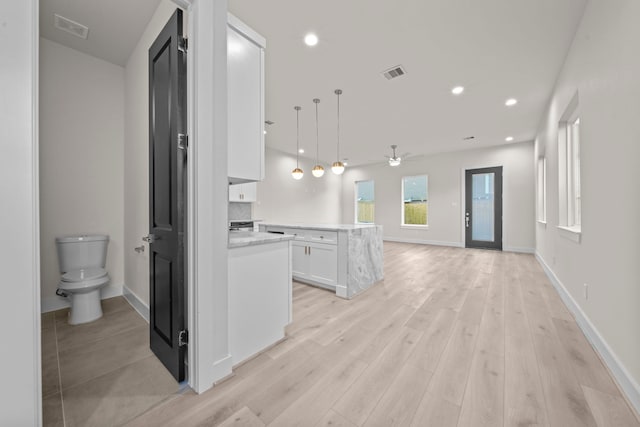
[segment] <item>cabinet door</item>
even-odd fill
[[[229,201],[232,202],[242,202],[242,184],[238,184],[234,185],[229,185]]]
[[[309,273],[308,278],[316,282],[332,286],[336,286],[338,273],[337,262],[337,246],[329,244],[308,243],[307,245],[309,249]]]
[[[292,247],[292,274],[293,276],[301,279],[305,279],[309,277],[309,268],[310,258],[308,254],[307,245],[306,243],[293,240],[291,245]]]
[[[241,184],[242,188],[242,195],[243,193],[242,200],[244,202],[256,202],[257,200],[257,183],[254,182],[250,183]]]
[[[247,35],[232,27],[228,27],[228,56],[227,60],[228,74],[227,78],[228,96],[228,176],[239,181],[247,180],[252,181],[258,181],[263,179],[264,135],[264,117],[263,110],[264,106],[263,69],[263,48],[251,39]]]

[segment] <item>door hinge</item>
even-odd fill
[[[188,146],[188,135],[186,134],[179,133],[178,136],[178,148],[182,150],[186,150]]]
[[[181,330],[179,333],[178,339],[178,343],[179,347],[182,347],[187,345],[188,343],[188,331],[186,330]]]
[[[188,45],[188,39],[184,37],[179,37],[178,40],[178,50],[186,54],[187,53]]]

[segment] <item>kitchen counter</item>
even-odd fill
[[[351,231],[365,229],[369,228],[382,227],[374,224],[316,224],[294,223],[280,224],[282,223],[262,223],[259,225],[279,227],[284,227],[292,229],[303,229],[325,231]]]
[[[264,232],[242,231],[230,231],[229,236],[228,249],[248,246],[265,244],[291,240],[294,239],[294,235],[268,233]]]
[[[337,296],[348,299],[364,291],[384,278],[383,269],[383,253],[382,226],[373,224],[314,224],[292,223],[267,223],[259,224],[260,230],[279,235],[293,235],[292,248],[292,275],[295,280],[321,287],[334,290]]]

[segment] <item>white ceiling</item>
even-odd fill
[[[266,118],[276,123],[268,128],[267,146],[295,154],[295,105],[301,105],[301,144],[306,150],[305,156],[315,157],[315,130],[313,98],[320,98],[320,158],[329,164],[336,159],[336,88],[341,88],[341,158],[349,158],[350,165],[379,162],[391,152],[390,145],[397,144],[399,153],[425,154],[503,144],[506,136],[513,136],[515,142],[532,140],[580,19],[587,0],[323,0],[229,0],[229,8],[232,13],[266,37]],[[123,66],[161,0],[136,0],[134,8],[128,0],[40,0],[40,30],[43,37],[119,65]],[[89,27],[89,37],[85,41],[53,27],[54,12]],[[406,69],[407,74],[394,80],[386,80],[379,72],[400,64]],[[313,48],[305,46],[302,40],[307,31],[316,31],[321,41]],[[454,98],[449,91],[454,85],[463,85],[466,89],[463,95]],[[520,103],[508,109],[503,101],[514,96]],[[466,136],[475,136],[474,142],[462,141]]]
[[[50,40],[121,66],[125,66],[128,58],[135,47],[145,28],[159,4],[161,0],[136,0],[132,2],[128,0],[40,0],[40,35]],[[54,13],[89,27],[88,39],[84,40],[54,27]]]
[[[229,0],[229,11],[266,37],[266,118],[276,123],[268,128],[267,146],[295,153],[295,105],[301,105],[302,144],[308,157],[315,157],[315,114],[313,98],[320,98],[320,157],[327,163],[336,158],[336,87],[341,89],[341,157],[347,157],[352,165],[384,161],[383,154],[390,154],[390,144],[397,144],[399,152],[423,154],[504,144],[506,136],[513,136],[515,142],[532,140],[586,4],[585,0],[324,0]],[[399,64],[406,68],[407,74],[394,80],[386,80],[379,72]],[[313,48],[305,46],[302,39],[307,31],[315,31],[321,41]],[[462,96],[453,97],[449,91],[457,84],[467,88]],[[519,99],[516,107],[506,108],[504,103],[510,96]],[[473,135],[475,143],[466,142],[461,139]]]

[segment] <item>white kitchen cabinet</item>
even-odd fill
[[[273,243],[259,244],[228,249],[229,317],[229,337],[230,353],[233,358],[233,364],[237,365],[279,341],[285,337],[285,328],[291,321],[292,284],[291,279],[291,258],[289,241],[280,241]]]
[[[229,181],[233,183],[260,181],[264,179],[264,53],[266,43],[265,39],[232,15],[228,15],[227,42],[227,51],[228,123],[228,173]]]
[[[257,201],[257,183],[253,182],[251,183],[237,184],[229,185],[229,202],[253,202]]]
[[[295,240],[292,241],[292,274],[294,278],[303,281],[312,281],[317,284],[326,286],[335,289],[338,278],[338,270],[337,247],[336,242],[332,243],[318,243],[311,241],[309,234],[302,233],[297,235]],[[289,230],[285,234],[296,234]]]

